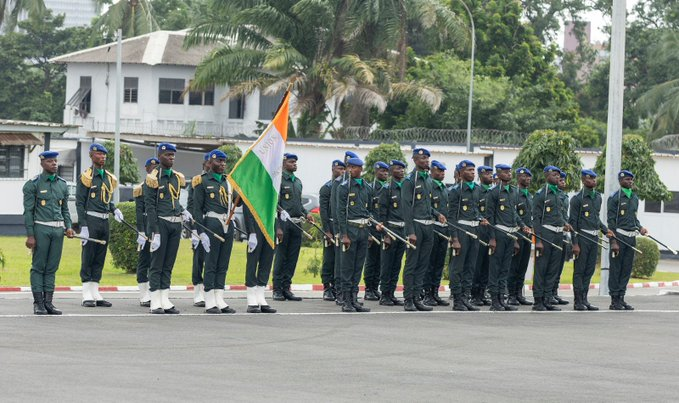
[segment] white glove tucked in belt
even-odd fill
[[[157,250],[158,250],[161,245],[161,239],[160,234],[154,234],[151,242],[150,251],[153,252]]]

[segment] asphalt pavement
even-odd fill
[[[524,306],[520,312],[493,312],[459,313],[444,307],[430,313],[404,313],[402,308],[382,307],[371,301],[366,304],[374,310],[367,314],[342,314],[334,303],[320,301],[317,293],[307,293],[303,302],[270,302],[281,314],[246,314],[242,293],[228,293],[230,303],[239,313],[232,315],[203,315],[200,308],[193,308],[190,292],[174,292],[172,298],[182,315],[150,315],[139,306],[134,293],[104,293],[115,305],[111,308],[82,308],[79,293],[57,293],[56,305],[66,313],[60,317],[38,317],[31,315],[31,298],[29,293],[3,293],[0,297],[0,381],[3,401],[251,401],[255,400],[292,401],[535,401],[676,401],[676,358],[679,354],[679,296],[669,290],[632,290],[626,300],[638,309],[633,312],[610,312],[607,297],[589,297],[603,309],[598,312],[575,313],[570,304],[560,313],[534,313]]]

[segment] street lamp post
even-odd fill
[[[473,18],[472,14],[470,10],[463,0],[459,0],[467,12],[469,16],[471,25],[471,58],[470,81],[469,91],[468,106],[467,127],[467,131],[466,144],[467,152],[472,152],[471,137],[472,111],[473,96],[474,82],[474,73],[475,51],[475,27]]]

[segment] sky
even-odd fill
[[[604,28],[611,24],[610,14],[605,16],[598,11],[591,11],[582,15],[582,20],[591,22],[592,26],[591,39],[592,42],[603,42],[608,41],[609,37],[607,33],[604,32]],[[629,14],[634,6],[641,0],[627,0],[626,4],[628,12],[628,20],[633,18],[634,16]],[[556,39],[559,47],[563,47],[564,35],[563,26],[565,21],[562,21],[562,29],[559,33]],[[621,0],[614,0],[619,1]]]

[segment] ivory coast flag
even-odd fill
[[[252,146],[250,146],[231,171],[228,180],[252,213],[258,225],[271,247],[274,248],[275,228],[279,191],[282,175],[282,164],[284,151],[287,139],[289,103],[290,92],[286,91],[282,101],[272,121]]]

